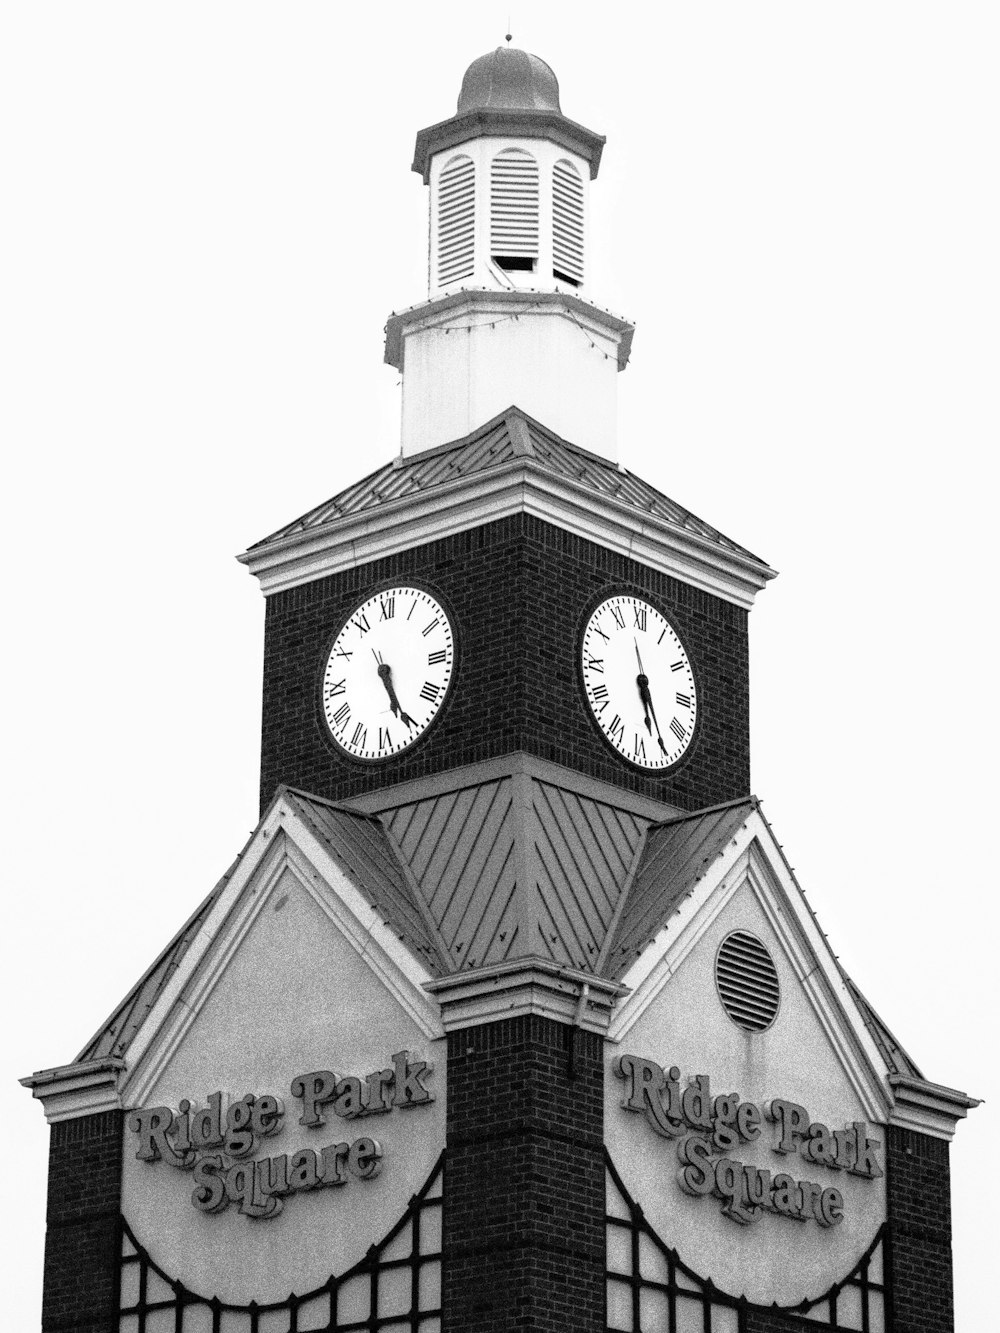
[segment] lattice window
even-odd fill
[[[761,1307],[718,1291],[709,1280],[698,1277],[650,1227],[637,1204],[631,1199],[610,1159],[606,1157],[607,1173],[607,1333],[746,1333],[751,1311],[773,1312],[776,1306]],[[782,1309],[781,1313],[796,1318],[802,1329],[823,1328],[836,1333],[884,1333],[891,1324],[887,1313],[888,1293],[884,1273],[887,1245],[884,1225],[856,1268],[821,1297]]]
[[[510,148],[496,154],[491,164],[491,254],[495,263],[505,270],[533,270],[538,256],[539,218],[539,175],[537,161],[525,150]]]
[[[181,1282],[171,1279],[140,1246],[123,1219],[120,1270],[119,1333],[391,1333],[441,1333],[441,1193],[442,1163],[440,1159],[426,1184],[388,1235],[348,1272],[330,1278],[315,1290],[271,1304],[233,1305],[189,1291]]]
[[[557,279],[579,285],[584,281],[584,189],[580,174],[572,162],[564,159],[556,162],[553,172],[553,273]]]
[[[438,182],[437,199],[437,270],[438,286],[442,287],[472,275],[474,270],[475,214],[475,165],[468,156],[460,156],[452,159],[442,171]]]

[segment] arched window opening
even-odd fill
[[[437,283],[441,287],[472,275],[474,270],[475,208],[475,165],[469,157],[461,156],[452,159],[442,171],[438,184],[437,237]]]
[[[495,263],[506,271],[535,271],[538,257],[539,177],[537,162],[531,155],[520,149],[507,149],[496,155],[491,162],[491,255]]]
[[[579,172],[572,162],[564,159],[556,162],[553,173],[553,274],[556,279],[577,286],[582,285],[584,278],[584,188]]]

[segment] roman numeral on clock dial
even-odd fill
[[[670,768],[687,754],[697,734],[698,695],[692,662],[673,624],[653,602],[641,595],[624,593],[607,597],[595,607],[584,628],[579,660],[584,686],[584,704],[601,735],[627,763],[651,772]]]
[[[403,585],[377,590],[350,611],[335,634],[325,659],[318,703],[333,746],[349,758],[364,761],[384,761],[402,753],[421,740],[447,701],[456,663],[456,635],[451,619],[438,598],[425,589]]]

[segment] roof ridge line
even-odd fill
[[[650,827],[663,827],[694,819],[698,819],[710,814],[717,813],[744,805],[748,805],[754,810],[760,810],[760,800],[754,794],[738,798],[688,812],[682,812],[675,816],[669,816],[659,821],[654,822]]]
[[[368,812],[358,810],[347,803],[320,796],[289,784],[282,783],[276,788],[274,797],[261,821],[266,817],[272,807],[282,795],[289,794],[300,797],[312,803],[336,810],[341,813],[372,822],[379,822],[377,816]]]

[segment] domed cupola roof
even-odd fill
[[[547,63],[534,55],[518,49],[501,47],[474,60],[465,73],[455,116],[418,132],[412,168],[429,183],[431,158],[437,153],[484,136],[548,139],[576,154],[588,164],[591,178],[596,178],[605,138],[562,115],[557,77]]]
[[[457,108],[458,115],[482,108],[552,111],[561,114],[558,80],[548,64],[535,55],[511,47],[499,47],[472,62],[464,76]]]

